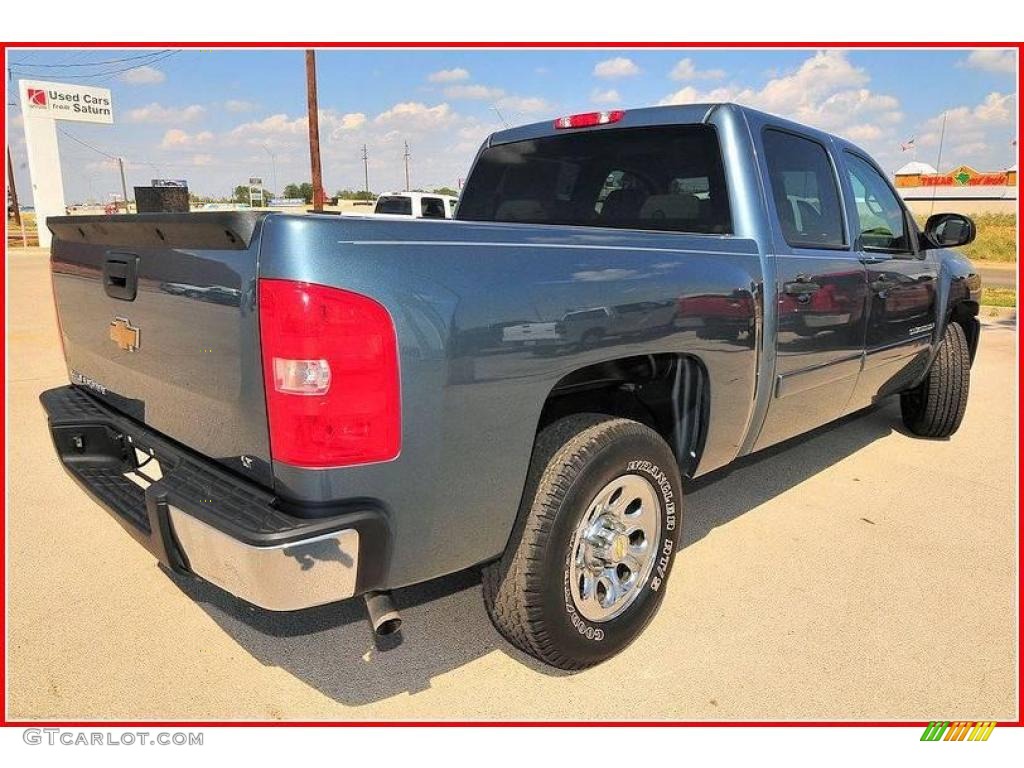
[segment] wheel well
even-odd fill
[[[613,359],[581,368],[563,377],[553,388],[544,405],[537,431],[560,418],[577,413],[599,413],[633,419],[653,428],[671,446],[677,457],[683,474],[690,477],[696,469],[705,440],[709,397],[708,378],[702,364],[696,357],[671,353]]]
[[[980,335],[980,323],[977,317],[980,309],[978,302],[968,301],[960,301],[955,304],[951,310],[949,320],[958,324],[962,327],[968,344],[970,360],[973,365],[977,349]]]

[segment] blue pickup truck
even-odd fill
[[[485,605],[497,629],[518,648],[558,668],[579,669],[601,662],[629,645],[656,613],[681,539],[685,481],[898,394],[906,430],[925,437],[946,438],[962,423],[979,332],[979,277],[952,248],[972,241],[975,225],[963,215],[934,214],[922,232],[872,158],[841,138],[736,105],[714,104],[589,113],[498,132],[488,138],[476,158],[454,221],[226,212],[51,218],[53,288],[70,384],[41,395],[58,457],[72,476],[168,569],[198,576],[265,610],[286,611],[362,596],[378,633],[395,631],[400,621],[390,590],[476,566],[482,568]]]

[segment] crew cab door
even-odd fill
[[[769,125],[760,133],[763,147],[762,172],[765,176],[776,263],[776,360],[773,395],[754,449],[759,449],[807,431],[841,416],[854,390],[860,370],[865,335],[866,269],[851,246],[837,167],[826,140]]]
[[[899,391],[923,373],[935,328],[938,263],[932,254],[919,248],[915,224],[898,196],[876,165],[863,155],[848,149],[841,152],[848,188],[847,203],[856,252],[867,269],[868,298],[865,359],[862,374],[849,410],[865,406],[876,399]]]

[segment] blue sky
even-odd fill
[[[485,135],[507,124],[531,122],[577,111],[699,101],[738,101],[846,136],[871,152],[888,171],[911,159],[898,145],[916,137],[917,159],[935,164],[942,113],[948,114],[942,166],[966,163],[988,171],[1014,163],[1017,101],[1014,51],[874,51],[752,50],[716,51],[679,49],[666,51],[603,50],[597,51],[319,51],[318,66],[324,180],[328,191],[362,187],[361,145],[368,145],[371,188],[380,192],[403,186],[402,143],[410,142],[413,187],[457,186]],[[146,51],[12,51],[8,55],[12,92],[19,77],[58,80],[64,77],[112,88],[117,120],[114,126],[62,123],[62,129],[99,150],[127,158],[128,185],[147,183],[153,177],[186,178],[194,192],[223,196],[253,174],[278,185],[309,180],[303,51],[181,51],[144,67],[113,73],[145,58],[117,66],[93,63],[141,55]],[[102,200],[120,188],[115,164],[109,158],[63,135],[59,138],[67,201]],[[20,189],[29,198],[23,136],[15,94],[8,94],[9,137]]]

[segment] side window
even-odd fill
[[[885,180],[872,165],[857,155],[847,152],[845,158],[857,211],[856,230],[859,236],[860,247],[866,250],[879,250],[888,252],[907,253],[911,251],[906,218],[902,206]]]
[[[439,198],[425,197],[421,201],[421,214],[423,218],[445,218],[445,212],[443,200]]]
[[[782,131],[769,129],[764,132],[765,155],[769,171],[769,181],[784,236],[789,246],[805,248],[840,248],[845,246],[842,213],[835,176],[826,149],[818,142]]]

